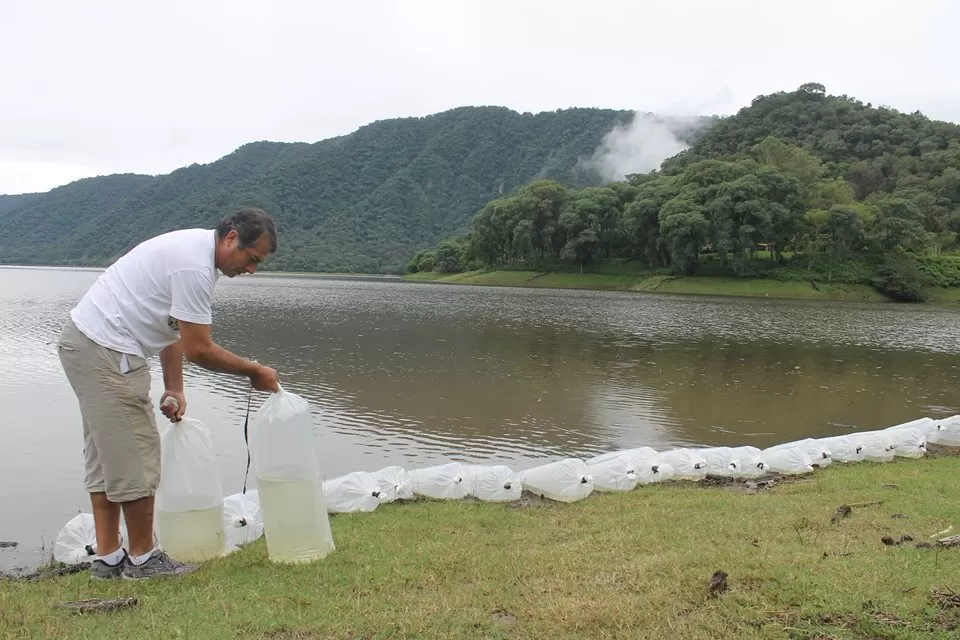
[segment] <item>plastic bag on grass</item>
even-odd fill
[[[265,400],[252,423],[250,434],[250,449],[256,480],[269,560],[280,563],[305,563],[323,559],[335,550],[323,488],[322,474],[316,453],[313,415],[308,402],[298,395],[281,388]]]
[[[960,446],[960,415],[955,415],[938,421],[941,428],[938,431],[935,440],[928,438],[928,442],[940,445],[955,447]]]
[[[454,462],[410,471],[411,481],[414,494],[437,499],[461,499],[467,496],[468,486],[464,482],[462,464],[458,462]]]
[[[733,458],[739,461],[739,466],[735,475],[739,477],[757,477],[761,475],[765,472],[765,465],[761,459],[761,449],[751,446],[740,446],[731,448]]]
[[[155,502],[157,537],[166,552],[183,561],[201,561],[222,556],[226,550],[223,510],[223,496],[218,463],[210,432],[206,425],[198,419],[185,416],[179,421],[168,425],[161,435],[161,478]]]
[[[564,502],[574,502],[586,498],[594,489],[593,478],[589,475],[585,461],[574,458],[566,458],[529,469],[523,472],[523,487],[532,493],[548,499]]]
[[[705,478],[707,474],[707,461],[706,457],[702,455],[701,450],[689,448],[678,448],[660,453],[660,460],[671,466],[674,470],[674,478],[680,480],[699,480]]]
[[[603,492],[624,491],[631,491],[637,486],[637,475],[634,460],[628,455],[620,455],[608,456],[604,454],[604,458],[598,461],[594,458],[588,459],[585,463],[588,474],[592,477],[595,490]]]
[[[89,513],[80,513],[65,524],[55,540],[53,557],[55,561],[71,565],[87,563],[92,561],[97,552],[96,547],[96,533],[93,515]]]
[[[890,432],[882,431],[870,431],[866,432],[858,432],[848,435],[861,449],[865,461],[878,462],[889,462],[893,460],[896,454],[897,445],[895,439]]]
[[[468,495],[487,502],[512,502],[520,499],[523,490],[521,478],[506,465],[463,465],[463,471],[464,481],[467,486]]]
[[[711,447],[697,450],[707,460],[707,465],[706,470],[707,474],[720,476],[731,477],[738,475],[741,464],[733,449],[729,447]]]
[[[626,458],[633,469],[638,485],[650,484],[656,482],[660,482],[673,478],[674,471],[670,465],[664,466],[661,453],[650,447],[639,447],[630,449],[609,452],[590,458],[585,462],[588,466],[597,464],[620,457]]]
[[[780,446],[761,450],[761,459],[767,470],[787,475],[807,473],[814,471],[811,458],[804,447],[798,446]]]
[[[919,429],[927,440],[927,442],[936,442],[938,433],[944,429],[940,423],[932,418],[917,418],[917,419],[888,427],[883,431],[892,431],[896,429]]]
[[[380,469],[373,474],[379,485],[381,493],[380,496],[380,501],[385,503],[400,500],[412,500],[414,496],[412,481],[411,477],[407,470],[399,466],[394,465]]]
[[[940,433],[944,428],[939,421],[934,420],[928,417],[924,417],[904,423],[891,426],[884,429],[884,431],[893,431],[903,429],[912,429],[919,430],[924,436],[926,442],[936,443]]]
[[[263,535],[264,528],[260,509],[256,492],[247,492],[246,494],[238,493],[229,496],[224,499],[224,527],[226,535],[226,544],[231,547],[239,547],[254,542]]]
[[[894,451],[895,456],[909,458],[919,458],[924,456],[926,452],[926,437],[924,431],[920,429],[910,428],[885,429],[893,437],[896,447]]]
[[[643,467],[637,472],[638,481],[638,485],[650,484],[667,482],[676,478],[676,472],[671,464],[664,462],[657,462],[647,467]]]
[[[380,485],[375,476],[368,472],[357,471],[331,479],[324,482],[324,491],[328,513],[372,512],[379,506],[381,491]]]
[[[780,444],[768,448],[768,450],[773,450],[782,448],[800,447],[810,456],[811,464],[815,467],[821,467],[828,466],[832,460],[832,455],[829,449],[822,444],[819,440],[812,438],[807,438]]]
[[[831,452],[831,458],[840,463],[851,463],[862,462],[865,458],[862,447],[853,439],[848,436],[832,436],[819,439],[821,444]]]

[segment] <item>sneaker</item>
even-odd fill
[[[142,580],[161,577],[182,576],[193,572],[199,569],[199,565],[182,563],[172,558],[160,549],[155,549],[146,562],[140,565],[135,565],[128,556],[123,563],[122,578]]]
[[[117,578],[121,576],[125,564],[128,560],[128,556],[124,552],[124,557],[115,564],[111,565],[100,559],[95,559],[91,564],[89,570],[90,577],[94,579],[108,579]]]

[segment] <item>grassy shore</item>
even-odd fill
[[[458,284],[558,288],[710,295],[870,302],[889,301],[887,297],[868,285],[817,283],[816,288],[809,282],[754,278],[741,278],[714,276],[676,276],[588,273],[551,273],[509,270],[505,271],[477,271],[454,274],[437,273],[433,272],[408,274],[406,280]],[[960,302],[960,289],[938,289],[930,290],[930,303],[947,304]]]
[[[879,464],[834,465],[810,475],[760,490],[679,482],[615,494],[594,494],[580,503],[564,504],[535,500],[514,504],[424,501],[384,505],[373,513],[332,516],[331,523],[338,551],[311,566],[283,567],[268,562],[264,539],[183,579],[149,583],[93,582],[83,573],[33,582],[7,581],[0,584],[0,636],[7,638],[255,638],[264,640],[338,638],[527,638],[531,639],[670,638],[954,638],[960,625],[960,609],[940,608],[931,590],[960,589],[960,548],[918,548],[916,544],[960,521],[960,457],[948,456]],[[64,601],[133,596],[139,605],[123,611],[78,615],[53,607]],[[707,584],[716,570],[726,571],[728,590],[711,598]],[[830,521],[840,504],[854,504],[849,517]],[[915,540],[892,546],[880,541],[884,535],[899,539],[905,533]]]

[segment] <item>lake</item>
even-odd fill
[[[646,445],[661,449],[687,445],[770,445],[807,436],[818,437],[889,426],[924,416],[939,417],[960,413],[957,358],[960,349],[960,313],[945,307],[682,296],[634,293],[463,286],[407,282],[397,279],[259,274],[218,283],[213,337],[223,346],[278,369],[283,387],[308,399],[317,424],[317,453],[328,477],[395,464],[411,468],[456,460],[509,465],[518,471],[554,459]],[[6,410],[0,450],[0,539],[20,542],[17,549],[0,549],[0,569],[34,565],[68,519],[91,508],[83,488],[82,430],[77,402],[59,366],[55,343],[66,314],[99,274],[98,270],[0,267],[0,401]],[[250,388],[246,380],[186,365],[188,413],[211,426],[226,495],[241,490],[246,460],[242,429]],[[155,401],[162,391],[159,362],[153,361]],[[252,394],[253,412],[267,395]]]

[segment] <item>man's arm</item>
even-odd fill
[[[183,384],[183,367],[182,363],[183,351],[179,341],[170,345],[161,351],[159,355],[162,367],[164,386],[166,390],[182,393],[184,389]]]
[[[165,390],[160,401],[161,412],[173,422],[179,421],[185,413],[187,405],[183,390],[183,352],[179,342],[170,345],[159,352],[162,367]],[[175,402],[171,405],[167,401],[171,399]]]
[[[236,355],[216,344],[212,339],[210,325],[193,323],[180,320],[179,325],[181,337],[180,343],[183,353],[188,360],[209,370],[249,377],[254,388],[260,391],[279,391],[279,386],[276,371]]]

